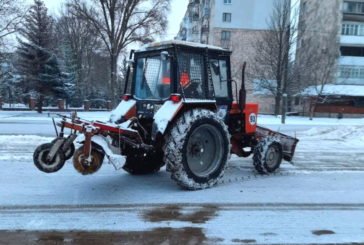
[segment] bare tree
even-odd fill
[[[321,1],[312,1],[302,9],[300,17],[298,40],[297,55],[295,65],[296,83],[300,88],[296,91],[300,91],[302,95],[310,98],[309,113],[310,111],[310,119],[312,119],[317,105],[326,102],[327,98],[324,93],[326,85],[335,82],[337,74],[338,66],[337,62],[340,54],[339,30],[341,30],[340,21],[340,14],[334,11],[340,11],[339,0],[334,4],[323,7]],[[327,9],[331,7],[333,9]]]
[[[75,13],[92,24],[103,41],[106,47],[110,57],[110,84],[111,98],[115,103],[117,96],[117,64],[120,53],[131,43],[146,43],[152,41],[155,36],[161,34],[166,30],[167,22],[166,16],[169,9],[169,0],[154,0],[150,1],[142,0],[93,0],[89,1],[81,0],[70,0],[70,5]]]
[[[310,96],[310,119],[312,119],[317,105],[320,104],[325,103],[326,99],[324,92],[326,85],[334,82],[336,77],[337,69],[337,60],[340,54],[339,43],[337,39],[337,32],[332,32],[320,37],[320,41],[313,39],[307,40],[302,48],[306,51],[300,55],[300,63],[297,68],[300,69],[300,77],[303,91],[303,96]]]
[[[90,87],[92,64],[92,59],[95,58],[95,53],[100,51],[102,45],[101,40],[94,27],[91,23],[70,13],[68,8],[62,9],[62,14],[57,23],[59,39],[61,45],[66,65],[72,69],[75,74],[75,88],[80,94],[81,99],[84,100],[90,93]]]
[[[292,67],[293,59],[294,46],[297,34],[296,19],[291,17],[292,11],[290,0],[276,0],[274,3],[273,10],[271,15],[267,22],[269,30],[263,32],[256,42],[254,46],[256,53],[252,68],[253,74],[250,76],[255,77],[256,84],[255,84],[258,89],[270,94],[275,97],[275,108],[274,113],[277,115],[281,113],[282,96],[290,92],[290,86],[293,81],[291,78],[292,75],[290,69]]]
[[[21,6],[21,1],[19,0],[0,0],[0,40],[1,40],[5,37],[16,32],[17,28],[20,23],[22,18],[27,10],[22,9]]]

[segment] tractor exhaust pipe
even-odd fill
[[[242,70],[242,82],[241,87],[239,91],[239,106],[242,112],[245,110],[246,100],[246,96],[245,79],[245,75],[246,67],[247,63],[245,62],[244,62]]]

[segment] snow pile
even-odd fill
[[[325,85],[321,94],[325,96],[330,95],[355,96],[363,96],[364,98],[364,86],[356,85],[342,85],[328,84],[326,85]],[[321,90],[321,86],[311,86],[307,88],[300,94],[304,95],[309,96],[317,96]]]
[[[14,122],[25,123],[31,121],[31,122],[38,121],[49,121],[51,124],[51,118],[55,116],[55,119],[59,119],[58,114],[69,116],[71,116],[71,112],[49,112],[45,111],[44,113],[40,114],[35,111],[0,111],[0,122]],[[108,121],[109,118],[111,113],[107,111],[104,111],[100,112],[79,112],[77,113],[78,117],[88,120],[92,121],[95,120],[104,121]]]
[[[312,139],[323,140],[349,141],[360,141],[364,142],[364,126],[344,126],[340,127],[331,127],[317,128],[313,128],[309,130],[304,133],[304,137],[308,137]]]
[[[0,135],[0,162],[9,160],[13,161],[20,160],[25,160],[30,161],[33,157],[33,153],[36,147],[41,144],[50,142],[55,138],[48,137],[44,137],[32,135]]]
[[[20,109],[18,108],[22,109],[26,109],[30,106],[23,104],[12,104],[4,103],[3,106],[3,108],[15,108]]]
[[[286,125],[295,125],[316,126],[320,126],[349,125],[347,126],[358,125],[356,126],[364,125],[364,116],[363,114],[363,118],[345,118],[341,119],[333,118],[315,118],[311,120],[307,117],[296,116],[288,117],[286,119]],[[263,115],[259,115],[258,118],[258,124],[261,125],[281,125],[282,127],[286,126],[281,124],[281,117],[279,116]]]

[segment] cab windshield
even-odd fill
[[[147,100],[145,99],[156,100],[162,100],[166,99],[170,97],[171,83],[171,79],[170,60],[163,60],[159,54],[158,56],[146,57],[142,57],[137,59],[136,64],[135,87],[135,92],[134,94],[137,99]]]

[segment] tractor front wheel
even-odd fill
[[[60,148],[54,156],[53,159],[48,159],[48,155],[50,152],[53,145],[52,143],[47,143],[41,145],[37,147],[33,155],[33,160],[36,167],[41,171],[47,173],[53,173],[59,171],[64,165],[66,160],[63,152]]]
[[[228,161],[230,152],[230,136],[227,127],[223,121],[217,117],[215,112],[203,109],[194,109],[183,114],[180,118],[176,120],[167,137],[164,149],[165,155],[164,159],[167,165],[167,171],[171,172],[171,178],[176,181],[178,185],[189,190],[197,190],[211,187],[217,184],[222,177]]]
[[[263,174],[267,174],[275,172],[280,166],[281,162],[282,162],[283,154],[281,144],[273,137],[268,137],[264,138],[255,146],[253,154],[253,163],[255,168],[258,173]]]

